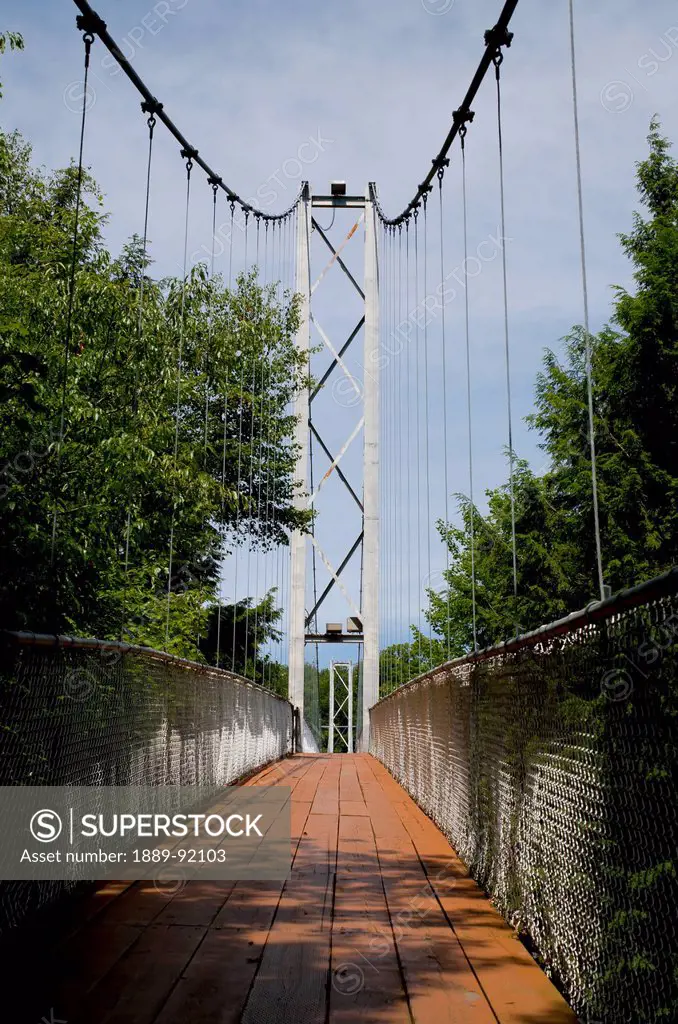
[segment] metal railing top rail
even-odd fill
[[[15,642],[18,646],[41,647],[86,650],[93,652],[111,651],[124,655],[142,656],[159,662],[171,664],[196,672],[207,674],[216,674],[264,692],[268,695],[292,707],[291,702],[273,691],[248,678],[221,668],[183,658],[140,645],[131,645],[121,641],[113,641],[75,637],[66,635],[44,634],[27,631],[0,630],[0,638]]]
[[[387,701],[411,687],[433,678],[442,672],[513,653],[545,642],[601,620],[610,618],[623,611],[660,598],[678,590],[678,567],[674,567],[665,573],[650,580],[619,592],[603,601],[593,601],[583,609],[504,642],[448,661],[414,678],[380,699],[374,707]]]

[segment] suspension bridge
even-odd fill
[[[74,0],[84,48],[81,118],[59,373],[59,413],[50,450],[54,472],[43,530],[53,590],[73,559],[68,481],[79,414],[73,398],[89,341],[78,320],[82,308],[102,317],[86,277],[88,131],[97,112],[87,101],[93,54],[102,49],[120,72],[115,85],[140,101],[145,127],[143,206],[129,278],[134,310],[124,329],[129,356],[109,359],[111,375],[127,365],[125,414],[133,424],[155,377],[168,381],[173,403],[156,486],[164,512],[156,514],[138,474],[121,479],[108,525],[117,588],[106,634],[87,637],[51,633],[30,622],[2,635],[0,686],[3,787],[211,787],[214,794],[284,787],[292,866],[285,877],[194,878],[168,869],[83,886],[82,877],[5,880],[0,891],[0,929],[13,1020],[125,1024],[354,1021],[476,1024],[645,1024],[678,1019],[675,702],[678,571],[613,595],[607,583],[598,484],[574,1],[569,7],[576,210],[581,257],[583,365],[590,548],[595,567],[589,604],[535,630],[520,626],[523,510],[517,498],[518,463],[513,442],[511,313],[502,88],[509,69],[517,0],[508,0],[480,43],[478,67],[442,141],[401,213],[385,213],[376,182],[356,193],[338,179],[319,192],[303,181],[291,207],[276,215],[237,193],[172,119],[170,97],[157,98],[87,0]],[[483,544],[473,485],[478,414],[473,407],[473,278],[497,262],[503,314],[500,353],[505,381],[508,534],[499,540],[509,574],[506,601],[512,631],[488,647],[478,613],[484,597],[474,561]],[[165,294],[150,275],[154,203],[159,133],[181,159],[181,273]],[[452,495],[460,481],[467,496],[470,565],[463,650],[452,641]],[[467,195],[478,162],[496,161],[497,230],[477,241]],[[496,100],[496,150],[477,152],[473,139],[478,95],[491,88]],[[142,562],[154,555],[154,613],[137,601]],[[451,435],[449,409],[465,402],[466,435]],[[166,301],[172,347],[160,349],[160,307]],[[200,617],[208,577],[217,592],[208,625]],[[95,591],[67,595],[69,622]],[[146,377],[144,361],[155,345],[165,361]],[[209,532],[204,559],[191,562],[191,544]],[[449,326],[450,303],[462,301],[462,328]],[[200,595],[184,629],[188,594]],[[209,512],[192,515],[198,491]],[[176,646],[180,626],[193,648]]]

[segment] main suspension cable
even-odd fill
[[[374,199],[378,214],[386,223],[395,224],[408,220],[411,215],[430,188],[439,167],[443,166],[460,126],[467,120],[475,98],[493,61],[497,48],[510,45],[514,35],[507,30],[518,4],[518,0],[507,0],[496,25],[485,33],[485,50],[470,86],[459,108],[454,112],[453,123],[437,156],[432,161],[432,166],[422,183],[418,187],[413,198],[399,215],[393,218],[386,217],[375,194]]]
[[[267,220],[282,220],[291,210],[295,209],[304,194],[306,183],[302,182],[299,193],[289,208],[279,214],[270,214],[251,205],[224,183],[222,179],[199,155],[198,150],[193,147],[165,112],[163,104],[158,101],[147,87],[107,30],[107,25],[86,0],[73,0],[81,13],[77,24],[92,37],[97,36],[141,95],[149,110],[153,112],[175,138],[182,150],[191,154],[193,160],[205,173],[210,181],[214,181],[227,195],[229,199],[238,205],[245,213],[252,212]],[[84,103],[88,93],[83,90]]]

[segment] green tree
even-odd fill
[[[207,610],[207,626],[205,636],[200,639],[199,647],[207,662],[236,672],[287,695],[287,675],[282,666],[277,665],[266,651],[268,645],[277,643],[281,639],[280,624],[283,612],[275,604],[276,591],[272,590],[257,604],[250,597],[229,605],[211,604]]]
[[[414,638],[412,642],[404,642],[391,645],[380,652],[380,696],[383,697],[399,686],[420,675],[445,660],[443,646],[439,640],[435,640],[432,645],[428,636],[420,635],[413,625],[412,630]]]
[[[22,35],[19,33],[9,31],[0,33],[0,56],[8,51],[24,50],[24,41]],[[3,94],[2,89],[2,83],[0,80],[0,100]]]
[[[294,419],[289,410],[297,390],[307,384],[307,366],[293,346],[299,311],[296,297],[259,284],[255,270],[239,278],[232,292],[198,264],[186,280],[153,280],[138,237],[131,240],[117,259],[106,250],[101,233],[106,217],[95,181],[85,173],[77,243],[74,302],[70,336],[68,327],[69,287],[78,175],[73,166],[46,176],[31,167],[29,146],[15,133],[0,135],[0,495],[2,510],[0,521],[0,614],[6,627],[126,639],[168,648],[186,656],[196,656],[199,636],[205,637],[222,555],[247,538],[264,549],[286,542],[291,529],[307,527],[308,515],[294,508]]]
[[[617,287],[611,322],[592,341],[597,463],[605,581],[615,590],[647,580],[678,563],[678,169],[656,121],[651,122],[648,158],[637,165],[638,192],[648,216],[635,213],[632,231],[619,239],[634,268],[635,293]],[[461,525],[437,524],[450,550],[449,590],[430,594],[428,619],[445,652],[457,657],[473,649],[471,551],[475,562],[478,647],[488,646],[580,608],[598,596],[590,460],[584,330],[576,326],[566,340],[563,359],[547,349],[535,389],[535,411],[527,421],[541,436],[541,447],[549,458],[549,469],[537,477],[524,462],[517,462],[515,481],[516,531],[518,562],[518,599],[513,598],[510,497],[507,485],[488,492],[488,512],[484,515],[460,497]]]

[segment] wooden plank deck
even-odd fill
[[[55,946],[53,936],[30,966],[31,999],[25,987],[18,1005],[31,1008],[26,1020],[83,1024],[368,1024],[576,1024],[576,1017],[478,887],[469,878],[447,840],[379,763],[368,755],[306,755],[287,759],[257,774],[247,785],[285,784],[292,788],[293,868],[288,882],[191,882],[175,894],[144,883],[110,883],[88,899]]]

